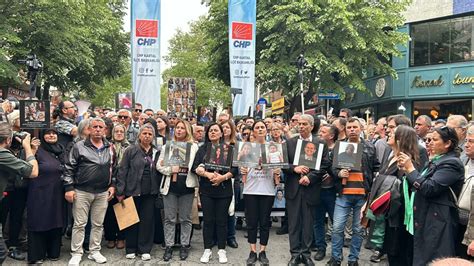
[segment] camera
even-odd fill
[[[43,63],[37,58],[35,54],[31,55],[28,55],[26,59],[16,61],[21,64],[25,64],[28,68],[28,70],[39,70],[43,67]]]
[[[22,142],[25,137],[26,137],[28,133],[26,132],[20,132],[14,131],[12,137],[12,141],[10,147],[11,150],[18,151],[21,149],[22,149],[22,143],[17,140],[18,137]]]

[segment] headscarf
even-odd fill
[[[124,130],[124,135],[126,132],[125,126],[121,125],[123,124],[118,124],[114,126],[112,130],[112,141],[115,152],[116,152],[117,158],[118,163],[120,163],[122,157],[125,150],[130,144],[127,139],[125,135],[124,136],[124,139],[121,141],[116,140],[114,136],[115,136],[115,132],[118,127],[122,127]]]
[[[49,128],[41,131],[41,142],[40,147],[44,149],[46,151],[53,154],[61,160],[62,156],[61,155],[64,149],[64,147],[57,141],[54,143],[50,143],[46,142],[45,138],[45,135],[51,132],[56,132],[54,133],[58,134],[55,128]]]

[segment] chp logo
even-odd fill
[[[232,32],[233,46],[237,48],[249,48],[252,43],[253,28],[253,24],[251,23],[236,22],[232,22]]]
[[[136,28],[135,29],[135,37],[137,37],[137,44],[140,46],[151,46],[157,43],[158,33],[158,25],[159,21],[157,20],[136,20],[135,23]]]

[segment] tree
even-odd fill
[[[196,106],[220,106],[224,107],[230,103],[230,88],[220,80],[210,75],[210,70],[214,64],[210,55],[212,51],[209,51],[207,37],[204,26],[206,21],[205,17],[201,17],[197,21],[190,23],[190,32],[182,32],[179,29],[170,41],[169,52],[165,59],[165,61],[171,64],[171,67],[163,72],[163,79],[165,83],[170,77],[188,77],[196,79],[197,95],[197,102]]]
[[[4,0],[0,5],[0,16],[7,19],[0,22],[0,29],[6,29],[4,41],[0,41],[0,80],[5,81],[18,81],[14,70],[19,68],[16,60],[25,58],[27,54],[36,54],[44,63],[43,76],[44,87],[55,86],[64,92],[71,91],[81,91],[93,96],[96,86],[103,84],[104,80],[120,76],[125,71],[120,61],[128,56],[128,35],[122,31],[122,19],[125,7],[125,0],[95,1],[65,1],[43,0],[37,1],[15,0]]]
[[[390,56],[399,56],[397,45],[406,43],[408,36],[395,30],[404,23],[402,12],[409,2],[401,1],[281,1],[257,1],[257,13],[256,82],[265,91],[282,89],[285,96],[290,99],[290,112],[301,108],[296,67],[294,63],[299,54],[303,54],[308,62],[305,72],[305,104],[309,101],[318,88],[335,91],[344,95],[344,88],[351,87],[365,92],[364,73],[369,68],[381,75],[389,74],[395,77],[396,73],[388,63]],[[227,1],[216,1],[210,3],[209,21],[207,25],[207,36],[211,38],[216,32],[221,33],[227,26]],[[228,65],[228,53],[224,52],[228,44],[228,37],[217,33],[218,40],[210,41],[216,66]],[[216,70],[215,76],[229,83],[227,69]]]

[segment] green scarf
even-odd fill
[[[413,191],[410,196],[410,194],[408,181],[405,175],[403,178],[403,192],[405,201],[404,202],[405,206],[404,221],[404,225],[406,226],[406,230],[412,235],[414,235],[414,221],[413,208],[416,191]],[[422,171],[421,176],[423,176],[427,173],[430,164],[436,161],[443,156],[441,155],[437,155],[432,158],[432,159],[429,165]]]

